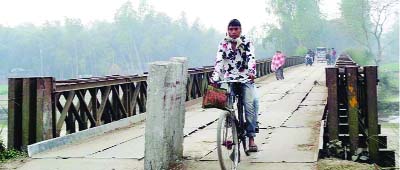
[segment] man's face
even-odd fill
[[[240,37],[241,31],[241,27],[239,26],[230,26],[229,25],[228,30],[229,37],[233,38],[237,38]]]

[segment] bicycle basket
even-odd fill
[[[214,108],[225,109],[227,105],[227,91],[226,89],[218,88],[208,85],[207,89],[204,96],[203,97],[202,107],[205,108]]]

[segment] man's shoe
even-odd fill
[[[249,145],[248,153],[249,152],[258,152],[258,148],[257,145],[253,144],[255,145],[251,146]]]

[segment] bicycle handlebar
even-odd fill
[[[225,80],[216,82],[219,84],[226,83],[245,83],[249,81],[248,79],[242,79],[240,80]]]

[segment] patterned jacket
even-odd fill
[[[237,45],[236,50],[232,50],[232,43],[230,38],[226,38],[219,44],[217,53],[216,58],[214,71],[212,75],[212,81],[216,82],[216,81],[229,79],[230,80],[239,80],[249,79],[249,74],[256,75],[256,62],[254,54],[254,49],[253,44],[249,41],[247,41],[245,37],[241,36],[237,41]]]
[[[274,71],[275,71],[281,67],[285,64],[285,55],[281,53],[282,54],[275,54],[272,59],[271,66],[271,70]]]

